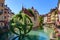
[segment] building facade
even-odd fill
[[[13,15],[14,15],[10,9],[6,4],[5,6],[5,0],[0,0],[0,30],[1,28],[3,32],[7,31],[5,30],[9,28],[8,27],[9,25],[8,26],[10,19],[10,17],[11,19]],[[3,29],[4,29],[4,30],[3,31]]]
[[[31,9],[34,15],[33,17],[32,14],[27,10],[29,9],[27,9],[23,7],[22,6],[22,11],[30,17],[33,23],[33,27],[34,29],[39,27],[39,14],[37,10],[32,7]]]
[[[4,9],[4,1],[6,0],[0,0],[0,26],[4,26],[4,22],[3,24],[4,20],[3,16],[4,18],[4,15],[1,15],[5,12],[3,11]]]
[[[60,34],[60,0],[58,0],[58,6],[56,8],[49,10],[51,11],[47,14],[43,15],[44,19],[43,24],[44,24],[43,28],[44,26],[44,31],[49,31],[47,29],[55,30],[55,32],[58,31],[57,35],[58,34]],[[53,36],[53,32],[51,32],[50,36],[52,37]]]

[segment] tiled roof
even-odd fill
[[[52,13],[53,11],[57,10],[57,6],[56,8],[50,10],[50,12],[42,16],[47,16],[47,15]]]

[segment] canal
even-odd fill
[[[25,40],[50,40],[48,35],[43,31],[30,31],[32,32],[28,33],[29,37],[26,37]],[[13,39],[13,37],[10,39],[11,40]],[[15,39],[18,40],[18,38]],[[15,34],[14,38],[15,36],[16,36]]]

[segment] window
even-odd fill
[[[3,7],[3,3],[0,3],[0,6]]]
[[[36,21],[37,17],[35,14],[34,20]]]
[[[1,15],[3,13],[3,9],[1,9],[0,12]]]
[[[3,21],[4,20],[4,16],[0,16],[0,21]]]
[[[4,23],[1,23],[1,27],[3,24]]]
[[[6,19],[6,16],[3,17]]]
[[[9,13],[9,12],[8,11],[8,13]]]
[[[57,26],[58,29],[60,29],[60,26]]]
[[[0,26],[4,26],[4,22],[3,24],[1,21]]]
[[[3,13],[8,13],[6,11]]]

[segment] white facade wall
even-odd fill
[[[47,23],[47,16],[44,17],[44,22],[42,23]]]

